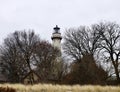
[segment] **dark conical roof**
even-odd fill
[[[60,30],[60,29],[57,24],[55,28],[54,26],[54,30]]]
[[[59,33],[60,28],[59,28],[57,24],[56,27],[53,28],[55,32],[55,33]]]

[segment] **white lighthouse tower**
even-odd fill
[[[57,26],[53,28],[54,32],[53,32],[51,37],[52,41],[52,45],[56,48],[59,48],[57,49],[61,51],[60,52],[56,58],[54,62],[54,66],[52,71],[54,72],[52,74],[55,76],[52,78],[57,79],[60,77],[58,76],[61,70],[62,64],[61,60],[62,62],[61,50],[61,43],[62,37],[60,32],[60,28],[56,25]]]
[[[56,25],[57,26],[53,28],[54,32],[52,33],[52,37],[51,37],[53,44],[53,46],[57,48],[61,51],[61,43],[62,37],[60,32],[60,28]]]

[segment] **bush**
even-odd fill
[[[6,87],[0,87],[0,92],[16,92],[16,90],[12,88]]]
[[[97,66],[96,62],[93,57],[93,56],[88,54],[88,55],[83,56],[83,58],[79,61],[73,62],[71,66],[72,66],[72,69],[70,73],[66,75],[64,79],[62,81],[63,84],[79,84],[84,85],[88,84],[91,85],[89,84],[96,85],[104,85],[106,84],[107,72],[104,71],[102,67]]]

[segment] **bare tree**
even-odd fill
[[[37,65],[37,70],[38,72],[44,80],[46,80],[52,76],[53,72],[53,68],[55,68],[55,66],[54,66],[56,61],[55,61],[59,53],[59,50],[58,49],[53,47],[49,42],[44,41],[40,41],[39,44],[38,42],[36,46],[35,49],[36,47],[35,52],[37,54],[34,54],[35,64],[36,67]]]
[[[4,43],[2,47],[1,45],[0,52],[1,50],[0,55],[0,59],[2,64],[1,65],[2,68],[6,75],[7,75],[10,82],[19,82],[22,77],[24,77],[21,75],[23,75],[27,72],[28,68],[22,57],[23,57],[20,52],[20,49],[19,51],[17,44],[16,46],[16,42],[13,36],[14,35],[9,35],[9,37],[7,37],[4,41]]]
[[[96,31],[95,27],[92,26],[91,28],[84,26],[82,26],[77,29],[70,29],[66,31],[65,35],[64,39],[65,37],[64,47],[63,47],[66,54],[70,57],[74,59],[73,66],[76,68],[72,68],[73,70],[74,71],[70,73],[73,73],[70,75],[76,79],[71,79],[74,84],[75,82],[82,83],[92,83],[92,85],[95,81],[96,83],[103,81],[103,80],[105,81],[107,75],[103,68],[102,67],[97,65],[96,63],[97,63],[95,59],[97,59],[94,57],[98,56],[95,54],[97,54],[100,47],[99,40],[101,36],[99,35],[101,34],[97,35],[95,34],[98,34],[98,31]],[[102,78],[98,77],[102,74],[104,78],[100,77]],[[89,74],[89,78],[88,76]],[[95,80],[96,78],[96,81]]]
[[[98,40],[100,37],[99,35],[95,35],[96,33],[96,31],[89,28],[90,27],[83,26],[81,26],[77,29],[70,29],[66,31],[64,39],[65,40],[63,48],[65,53],[73,58],[75,59],[73,60],[77,60],[79,61],[83,55],[86,55],[84,54],[88,53],[92,55],[94,55],[95,51],[96,52],[98,45]]]
[[[35,47],[40,40],[39,36],[37,35],[32,31],[24,32],[26,31],[16,31],[16,33],[15,31],[13,35],[15,42],[16,40],[16,44],[22,55],[24,60],[28,66],[30,71],[31,69],[31,61],[30,63],[31,59],[31,58],[34,53],[33,53],[35,49]]]
[[[37,35],[32,31],[27,31],[29,32],[23,31],[15,31],[15,32],[11,34],[4,40],[4,44],[1,46],[0,51],[1,49],[0,56],[1,61],[2,65],[2,68],[6,70],[6,73],[9,78],[11,81],[12,82],[20,82],[23,77],[29,72],[33,69],[37,72],[38,69],[40,76],[44,75],[43,79],[44,78],[47,78],[48,74],[49,76],[51,72],[56,58],[59,52],[59,50],[55,48],[49,43],[46,41],[40,40],[39,36]]]
[[[100,48],[100,52],[103,54],[104,54],[105,62],[108,62],[112,64],[114,71],[118,81],[120,82],[120,26],[118,24],[111,22],[102,22],[98,24],[95,24],[94,26],[95,30],[99,33],[95,35],[100,35],[100,37],[99,41],[100,45],[99,44]]]

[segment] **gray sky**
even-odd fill
[[[34,29],[36,33],[40,35],[42,39],[45,39],[50,41],[51,35],[53,31],[53,29],[52,29],[56,24],[60,26],[61,27],[61,31],[62,33],[64,32],[66,28],[74,27],[78,27],[81,25],[88,25],[99,22],[99,21],[106,20],[111,21],[115,21],[120,24],[120,0],[0,0],[0,44],[3,40],[3,38],[7,37],[8,34],[13,32],[16,30],[30,29]]]

